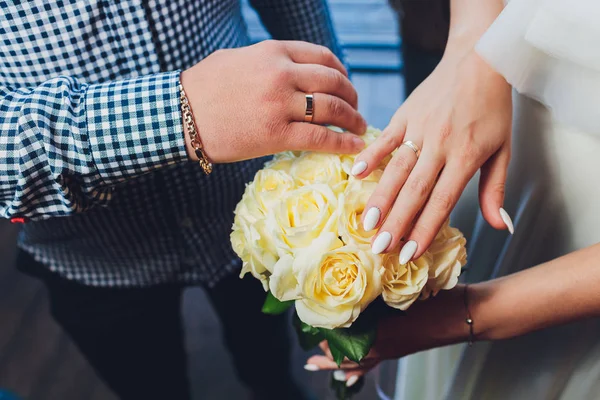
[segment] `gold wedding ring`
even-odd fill
[[[314,98],[312,94],[307,94],[305,95],[306,103],[305,113],[304,120],[305,122],[312,123],[314,115]]]
[[[405,141],[402,145],[409,147],[415,154],[417,158],[419,158],[421,151],[419,147],[414,142],[410,141]]]

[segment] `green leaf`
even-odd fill
[[[345,357],[345,353],[336,346],[329,342],[328,341],[329,348],[331,352],[333,359],[336,363],[339,368]]]
[[[319,329],[306,324],[300,320],[296,313],[294,313],[293,321],[293,325],[297,334],[300,346],[306,351],[308,351],[316,347],[319,343],[325,339]]]
[[[266,298],[262,308],[262,312],[266,314],[273,315],[278,315],[283,313],[289,309],[289,308],[294,302],[293,300],[291,301],[282,302],[272,295],[273,294],[269,291]]]
[[[328,342],[330,347],[336,347],[344,356],[353,361],[359,363],[369,352],[376,338],[376,325],[369,320],[364,320],[363,324],[357,321],[349,328],[343,328],[330,330],[326,329],[320,329],[320,331]]]

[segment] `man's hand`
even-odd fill
[[[327,48],[309,43],[288,41],[267,41],[245,48],[217,51],[193,67],[182,73],[182,84],[188,96],[198,131],[206,153],[212,162],[218,163],[231,162],[272,154],[287,150],[306,150],[341,153],[356,153],[364,147],[364,141],[353,134],[363,134],[367,124],[357,110],[357,93],[348,78],[347,72],[336,56]],[[305,94],[314,94],[314,111],[313,124],[304,122]],[[320,125],[334,125],[354,133],[337,133]],[[193,158],[193,151],[188,151]]]

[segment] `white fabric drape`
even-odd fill
[[[537,100],[547,106],[558,121],[590,133],[600,134],[600,2],[596,0],[511,0],[502,13],[478,43],[477,52],[511,83],[519,93]]]

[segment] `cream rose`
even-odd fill
[[[380,271],[382,264],[381,257],[374,255],[368,246],[344,245],[334,233],[326,232],[314,241],[311,246],[297,253],[293,265],[294,274],[297,278],[299,299],[295,303],[297,314],[302,321],[314,327],[320,327],[330,329],[341,327],[349,327],[369,304],[381,294],[381,280]]]
[[[387,305],[396,309],[405,310],[409,308],[420,295],[428,280],[429,270],[433,262],[433,258],[429,252],[425,252],[421,257],[404,265],[400,264],[398,254],[387,253],[383,257],[383,262],[385,270],[382,276],[382,283],[383,289],[382,296]]]
[[[246,188],[241,200],[237,205],[234,211],[235,218],[234,221],[234,230],[238,224],[239,225],[241,220],[245,220],[249,222],[254,222],[260,219],[263,219],[265,215],[265,210],[257,200],[256,194],[256,188],[255,181],[246,185]]]
[[[251,185],[251,194],[260,206],[265,215],[270,208],[270,207],[280,200],[281,197],[284,193],[294,189],[295,187],[294,179],[286,172],[282,170],[266,169],[258,171]]]
[[[308,185],[319,183],[325,184],[332,188],[336,192],[342,191],[345,186],[345,182],[348,176],[344,170],[339,156],[334,154],[306,152],[302,154],[293,161],[290,170],[290,175],[293,176],[299,186]]]
[[[234,226],[234,229],[231,235],[231,241],[234,250],[242,260],[243,264],[239,277],[243,277],[246,273],[251,273],[253,277],[261,281],[265,290],[268,290],[268,283],[275,264],[279,258],[278,252],[270,235],[266,231],[264,218],[254,222],[244,219],[239,219]]]
[[[429,280],[424,291],[424,297],[437,294],[441,290],[447,290],[453,288],[458,282],[462,267],[466,264],[467,259],[466,246],[466,240],[463,235],[458,229],[451,227],[447,221],[439,232],[434,241],[428,250],[433,256],[433,264],[429,271]]]
[[[343,194],[339,195],[338,208],[340,211],[340,216],[338,224],[338,231],[344,243],[354,243],[368,245],[371,239],[375,234],[375,230],[367,232],[363,229],[363,225],[361,221],[362,215],[369,199],[377,186],[377,182],[370,181],[366,181],[350,178]]]
[[[266,290],[268,286],[268,279],[275,263],[279,258],[273,239],[266,229],[265,215],[268,209],[276,203],[284,192],[291,190],[294,186],[293,180],[286,172],[266,169],[259,171],[256,175],[254,181],[247,186],[241,201],[236,205],[234,223],[231,235],[231,241],[233,249],[243,262],[241,276],[250,273],[262,282]]]
[[[291,255],[287,254],[282,256],[274,266],[273,269],[273,273],[270,278],[269,283],[269,288],[274,297],[281,301],[286,301],[295,300],[300,298],[300,291],[297,279],[293,271],[294,257]]]
[[[274,156],[273,159],[264,164],[264,169],[282,170],[281,171],[289,172],[292,164],[297,157],[294,153],[290,151],[279,153]]]
[[[280,255],[288,254],[298,249],[308,247],[314,239],[318,237],[324,232],[337,232],[337,220],[338,216],[337,205],[337,198],[329,186],[322,184],[316,184],[301,187],[283,194],[281,200],[273,206],[267,216],[268,229],[276,243],[275,243]]]

